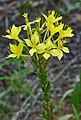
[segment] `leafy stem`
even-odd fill
[[[37,73],[38,79],[39,77],[40,84],[42,91],[42,104],[41,102],[42,110],[42,116],[43,120],[53,120],[53,114],[54,106],[55,106],[52,100],[51,99],[50,88],[51,90],[51,83],[48,79],[47,72],[48,72],[46,68],[45,70],[44,64],[42,63],[44,63],[43,59],[40,59],[39,62],[39,71]]]

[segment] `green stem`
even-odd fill
[[[45,120],[53,120],[53,114],[54,104],[52,100],[51,99],[50,88],[51,90],[51,84],[47,77],[47,71],[44,67],[44,63],[43,65],[44,61],[43,62],[41,58],[39,61],[39,66],[40,64],[39,69],[39,70],[37,74],[40,82],[40,84],[42,91],[42,104],[41,104],[43,112],[42,113],[42,118]]]

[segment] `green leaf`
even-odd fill
[[[49,101],[51,95],[49,93],[45,95],[44,94],[43,98],[45,101]]]
[[[41,102],[43,103],[41,104],[43,109],[46,110],[48,109],[46,103],[45,102]]]
[[[76,84],[76,85],[72,94],[71,99],[71,104],[73,104],[78,111],[79,101],[79,84]]]
[[[50,102],[50,107],[51,111],[53,111],[55,107],[55,105],[53,101]]]
[[[76,120],[80,120],[78,112],[74,105],[72,105],[75,115]]]
[[[68,120],[73,117],[73,114],[68,114],[63,116],[62,116],[57,119],[59,120]]]
[[[73,92],[73,89],[68,90],[65,94],[64,94],[59,103],[59,108],[61,109],[62,108],[62,104],[64,100],[69,94]]]
[[[5,90],[1,93],[0,94],[0,99],[10,92],[11,91],[11,87],[10,87],[6,90]]]
[[[81,72],[79,77],[80,79],[80,83],[79,87],[80,89],[79,88],[80,98],[80,103],[81,101]]]
[[[48,92],[51,88],[51,84],[49,80],[46,86],[45,92]]]
[[[79,108],[79,105],[81,101],[81,72],[80,74],[80,79],[79,83],[76,84],[73,91],[71,98],[71,104],[73,104],[78,112]]]

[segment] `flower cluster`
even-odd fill
[[[25,49],[29,52],[27,52],[27,55],[34,56],[34,55],[39,56],[41,56],[46,60],[51,57],[56,57],[60,60],[63,56],[63,53],[69,53],[69,49],[66,46],[67,40],[66,42],[66,37],[71,37],[75,34],[72,33],[73,29],[72,31],[71,27],[65,25],[61,22],[62,16],[58,16],[55,11],[51,11],[53,12],[48,12],[48,16],[42,13],[42,17],[41,18],[37,18],[35,21],[31,22],[29,22],[28,18],[28,14],[24,13],[23,15],[26,24],[18,27],[17,28],[14,24],[11,29],[7,29],[6,32],[9,34],[4,36],[5,37],[9,39],[12,39],[17,41],[17,44],[10,44],[10,51],[12,52],[7,58],[13,57],[17,57],[17,58],[25,56],[23,53],[23,48],[27,48]],[[25,30],[27,33],[27,38],[24,38],[22,41],[19,37],[19,33],[20,35],[21,30]],[[44,22],[42,24],[42,20],[43,18]]]

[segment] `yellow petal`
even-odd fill
[[[55,17],[55,11],[51,11],[53,12],[47,17],[47,22],[51,24],[52,24],[56,22],[57,22],[62,19],[61,15],[60,17]]]
[[[18,39],[18,36],[21,31],[21,27],[16,27],[14,24],[11,29],[11,33],[12,39]]]
[[[16,53],[17,51],[17,46],[15,45],[10,44],[10,50],[12,53]]]
[[[59,60],[62,58],[63,54],[64,53],[60,50],[58,49],[54,49],[50,51],[50,54],[55,57],[58,57]]]
[[[63,45],[63,43],[61,39],[58,39],[58,46],[60,49]]]
[[[55,18],[53,14],[50,14],[48,17],[47,22],[51,24],[53,24],[55,22]]]
[[[18,46],[16,45],[14,45],[10,44],[10,51],[16,55],[18,57],[22,55],[23,46],[24,46],[23,42],[20,42]]]
[[[46,48],[51,49],[51,48],[55,48],[55,46],[50,39],[50,37],[45,41],[47,41],[46,44]]]
[[[46,23],[47,29],[50,30],[51,33],[54,29],[54,25],[47,22]]]
[[[30,55],[33,56],[33,55],[37,50],[34,48],[33,48],[29,50]]]
[[[46,60],[50,57],[50,54],[48,53],[44,53],[43,56]]]
[[[58,56],[57,56],[60,61],[63,56],[63,53],[60,49],[59,52]]]
[[[1,36],[9,39],[13,39],[11,37],[11,35],[4,35],[6,36]]]
[[[39,44],[37,46],[37,53],[41,54],[42,53],[43,53],[46,47],[47,46],[43,43]]]
[[[39,44],[39,37],[37,32],[35,32],[31,37],[31,39],[32,43],[36,45],[38,42]]]
[[[6,32],[10,34],[10,30],[8,29],[6,29]]]
[[[75,35],[71,32],[74,31],[70,28],[72,27],[69,27],[65,30],[60,30],[59,33],[60,34],[59,38],[70,37],[74,36]]]
[[[29,13],[24,13],[22,16],[26,18],[27,18],[28,14]]]
[[[53,35],[58,32],[63,28],[64,24],[61,23],[61,24],[55,27],[55,25],[53,29],[50,29],[51,35]]]
[[[31,40],[27,39],[24,39],[26,43],[28,46],[32,47],[32,45]]]
[[[13,33],[19,34],[21,30],[21,27],[17,27],[13,24],[11,31]]]
[[[47,16],[45,14],[41,13],[46,20],[47,20]]]
[[[62,19],[62,16],[55,18],[55,22],[56,22]]]
[[[62,49],[65,53],[69,53],[70,52],[68,48],[67,47],[63,47]]]
[[[17,33],[18,35],[21,31],[21,27],[19,27],[21,26],[17,27]]]
[[[53,56],[58,56],[59,54],[59,50],[55,49],[54,49],[50,51],[50,54]]]
[[[48,16],[47,21],[48,23],[53,24],[55,20],[55,16],[53,15],[55,15],[55,11],[51,11],[53,12]]]
[[[24,42],[20,42],[17,48],[17,53],[20,55],[22,53],[24,44],[22,43]]]
[[[18,56],[15,54],[11,54],[7,57],[5,58],[12,58],[10,57],[14,58]]]

